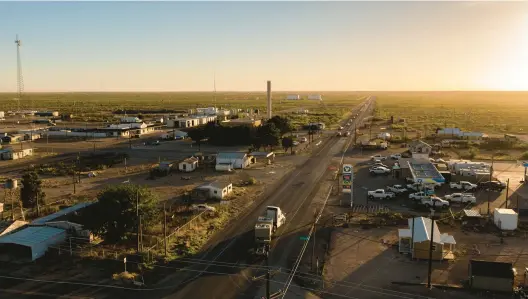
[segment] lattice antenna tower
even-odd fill
[[[17,111],[20,111],[20,102],[24,88],[24,85],[22,73],[21,56],[20,54],[21,40],[19,40],[18,35],[17,33],[15,43],[17,47]]]

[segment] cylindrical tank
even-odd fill
[[[8,189],[17,189],[18,185],[18,180],[14,179],[7,179],[5,184],[5,188]]]

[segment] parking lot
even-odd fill
[[[364,150],[354,149],[350,151],[345,158],[345,162],[354,165],[354,196],[353,201],[355,206],[374,206],[381,205],[397,212],[407,212],[428,213],[429,210],[422,205],[409,199],[409,194],[417,191],[409,191],[397,194],[395,198],[387,199],[373,199],[368,197],[368,191],[372,191],[378,189],[383,189],[387,191],[386,187],[399,184],[405,186],[408,184],[404,177],[397,178],[390,174],[373,174],[369,173],[369,169],[375,163],[371,161],[371,156],[378,155],[382,155],[388,158],[381,162],[391,169],[397,161],[396,159],[391,159],[390,155],[404,152],[406,148],[397,148],[393,147],[386,150]],[[470,193],[474,195],[477,203],[473,204],[450,202],[450,211],[454,214],[468,208],[478,209],[484,215],[488,213],[488,203],[491,212],[493,212],[494,208],[505,207],[506,190],[500,192],[496,191],[478,190]],[[521,174],[525,169],[521,166],[516,166],[514,162],[500,162],[494,164],[494,176],[503,182],[510,177],[510,188],[509,192],[510,200],[509,205],[512,205],[511,201],[517,200],[511,196],[521,184],[519,182]],[[445,183],[435,191],[434,195],[444,199],[446,195],[462,192],[450,188],[449,183]],[[480,182],[471,178],[452,175],[452,182],[458,182],[462,180],[476,183]],[[343,194],[341,200],[341,204],[350,202],[350,194]],[[449,209],[444,209],[447,213]]]

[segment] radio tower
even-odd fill
[[[17,46],[17,111],[20,112],[20,102],[22,94],[24,88],[22,72],[21,60],[20,51],[21,42],[18,38],[17,34],[16,37],[15,43]]]

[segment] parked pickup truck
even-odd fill
[[[506,188],[506,184],[504,182],[498,181],[487,181],[485,182],[481,182],[478,184],[478,188],[487,190],[500,191],[504,190]]]
[[[421,199],[429,197],[431,196],[422,191],[420,192],[418,192],[409,194],[409,199],[415,200],[418,201],[423,200]]]
[[[473,184],[467,181],[461,181],[457,183],[455,182],[451,182],[450,184],[450,188],[455,189],[468,191],[469,190],[473,190],[477,189],[477,185],[475,184]]]
[[[400,194],[408,191],[407,190],[403,185],[394,185],[392,186],[387,186],[387,190],[396,194]]]
[[[394,160],[397,160],[403,157],[402,156],[400,153],[396,153],[398,154],[394,154],[390,155],[390,158]]]
[[[386,192],[386,191],[382,189],[378,189],[373,191],[368,191],[368,198],[373,199],[388,199],[393,198],[395,197],[395,193],[391,192]]]
[[[382,161],[386,160],[388,158],[385,156],[383,156],[379,154],[369,157],[371,158],[371,161],[379,160]]]
[[[452,202],[468,203],[475,204],[476,202],[476,197],[471,194],[461,193],[452,193],[454,194],[444,196],[445,200]]]
[[[439,208],[447,207],[449,206],[449,202],[440,198],[432,196],[431,196],[429,197],[428,197],[421,199],[421,203],[427,207],[427,208],[432,207]]]

